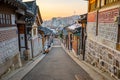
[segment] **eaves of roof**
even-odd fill
[[[1,1],[12,6],[24,9],[28,8],[27,7],[25,3],[19,0],[0,0]]]

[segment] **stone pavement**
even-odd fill
[[[51,50],[44,58],[45,59],[41,59],[43,60],[39,62],[28,74],[24,76],[22,80],[76,80],[76,79],[78,80],[77,77],[80,77],[81,80],[92,80],[92,79],[86,71],[81,68],[78,64],[71,59],[69,55],[67,55],[67,54],[62,47],[60,42],[58,42],[60,41],[56,39],[55,38],[54,43]]]
[[[71,51],[70,51],[64,47],[64,46],[61,42],[61,44],[63,48],[66,52],[66,54],[67,52],[69,56],[81,67],[88,73],[93,80],[116,80],[108,74],[109,73],[103,72],[97,68],[96,68],[84,61],[79,59],[79,58],[75,56],[77,55],[73,55],[75,54]],[[81,80],[80,76],[76,76],[77,80]]]

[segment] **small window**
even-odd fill
[[[11,24],[11,20],[10,15],[7,15],[7,24]]]
[[[0,24],[6,24],[4,25],[8,24],[11,24],[11,16],[8,14],[0,14]]]

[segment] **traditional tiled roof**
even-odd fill
[[[8,4],[13,5],[11,6],[18,7],[24,9],[26,9],[26,4],[21,1],[22,0],[0,0],[0,1],[5,3]]]
[[[38,12],[38,6],[36,5],[36,1],[29,1],[24,3],[27,5],[27,15],[28,19],[30,17],[32,17],[31,22],[32,20],[32,24],[31,25],[35,22],[36,16]],[[29,15],[30,15],[30,16],[29,17]]]
[[[69,30],[71,32],[76,36],[80,36],[81,32],[81,26],[75,23],[69,26],[67,26],[63,28],[62,32],[64,36],[68,35]]]
[[[84,23],[82,22],[87,23],[87,14],[82,14],[84,15],[79,15],[82,17],[77,21],[80,23]]]
[[[52,32],[53,31],[45,27],[39,26],[38,29],[39,30],[43,31],[45,35],[50,35]]]
[[[25,2],[26,6],[27,4],[27,8],[31,13],[32,11],[33,15],[37,15],[36,14],[38,10],[38,6],[37,6],[35,1],[28,1],[30,2]]]

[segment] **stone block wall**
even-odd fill
[[[86,45],[86,61],[94,66],[95,66],[108,72],[112,75],[115,76],[115,77],[120,79],[120,52],[116,50],[102,44],[97,42],[97,41],[92,40],[88,39]]]
[[[14,64],[14,67],[16,65],[17,67],[16,63],[17,64],[19,63],[15,61],[19,61],[18,57],[16,58],[15,56],[20,54],[18,54],[19,52],[18,39],[17,32],[17,28],[16,27],[12,27],[10,28],[0,28],[0,75],[4,73],[8,68]]]

